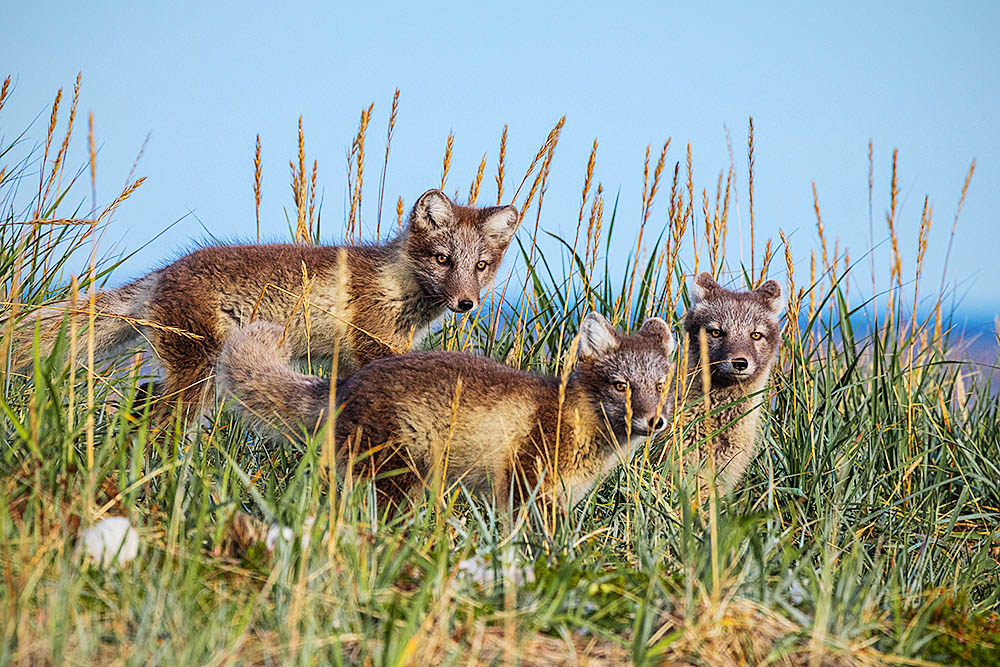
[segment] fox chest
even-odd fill
[[[685,410],[678,422],[688,447],[697,446],[697,452],[689,452],[692,457],[701,458],[710,450],[714,453],[717,460],[734,456],[749,450],[754,446],[759,415],[759,407],[747,401],[737,401],[720,408],[714,401],[710,412],[701,405],[693,406]]]

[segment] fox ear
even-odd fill
[[[451,224],[454,215],[450,199],[441,190],[434,189],[426,191],[417,201],[410,214],[409,226],[411,230],[419,232],[427,232],[447,227]]]
[[[691,293],[692,305],[704,300],[709,297],[712,292],[723,289],[719,283],[708,272],[701,272],[695,279],[692,286]]]
[[[604,317],[596,312],[589,312],[580,324],[578,355],[582,357],[595,357],[604,355],[616,349],[620,345],[618,333]]]
[[[773,314],[778,315],[784,310],[785,304],[785,300],[779,283],[774,280],[769,280],[764,283],[754,290],[754,294],[761,297],[766,306]]]
[[[517,210],[512,206],[505,206],[501,207],[491,207],[482,211],[482,228],[487,237],[496,243],[504,245],[508,244],[516,230],[518,219]]]
[[[675,339],[670,327],[667,322],[658,317],[652,317],[645,320],[638,332],[639,335],[654,337],[660,342],[667,357],[673,356],[675,348]]]

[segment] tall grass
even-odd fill
[[[430,345],[475,352],[540,372],[564,375],[580,317],[595,307],[626,328],[654,314],[676,322],[688,303],[687,277],[705,269],[746,288],[783,273],[790,306],[769,398],[759,454],[736,492],[701,505],[678,470],[673,442],[653,443],[610,475],[582,506],[566,513],[539,498],[505,521],[490,502],[438,482],[410,512],[384,512],[369,482],[335,470],[324,435],[304,445],[268,443],[222,411],[191,436],[152,437],[148,403],[141,398],[142,365],[122,359],[113,371],[77,354],[93,344],[86,328],[65,331],[55,352],[23,372],[4,360],[0,457],[0,662],[148,663],[409,663],[699,662],[705,664],[924,664],[928,661],[992,665],[997,629],[1000,490],[1000,401],[974,372],[946,357],[953,343],[946,312],[918,319],[902,286],[921,284],[922,252],[910,282],[896,250],[889,274],[870,276],[881,301],[856,301],[862,261],[850,262],[846,250],[831,250],[815,196],[820,253],[808,275],[796,264],[784,233],[777,244],[754,238],[752,123],[748,135],[747,205],[749,263],[731,263],[726,248],[741,177],[732,165],[701,188],[693,172],[690,145],[672,166],[670,140],[643,161],[641,218],[624,222],[595,175],[596,140],[584,171],[579,205],[571,238],[546,234],[545,196],[562,125],[559,120],[521,176],[506,160],[508,133],[503,127],[496,170],[497,202],[515,201],[522,217],[522,230],[493,292],[473,315],[448,318]],[[77,176],[63,176],[78,93],[76,86],[63,142],[57,144],[58,96],[43,145],[14,161],[20,137],[0,148],[0,268],[4,293],[4,350],[22,314],[70,294],[77,307],[93,309],[92,290],[114,275],[115,263],[102,263],[95,240],[113,212],[142,181],[131,182],[109,207],[88,206]],[[141,530],[141,554],[129,565],[105,569],[83,560],[76,545],[79,531],[110,515],[126,515]],[[315,162],[308,177],[302,127],[291,169],[295,211],[292,236],[301,243],[319,239]],[[361,239],[365,136],[374,108],[366,107],[351,147],[345,239]],[[895,153],[886,227],[894,248],[899,223]],[[399,93],[392,104],[377,205],[379,234],[386,171]],[[79,251],[93,258],[85,275],[69,276],[67,261]],[[480,196],[485,160],[470,181],[470,200]],[[261,151],[257,142],[254,191],[259,212]],[[449,136],[440,181],[453,178]],[[921,240],[933,223],[927,207],[921,219]],[[615,230],[625,224],[638,230],[632,239]],[[273,553],[264,545],[269,531],[277,536]]]

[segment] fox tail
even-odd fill
[[[96,293],[93,334],[95,350],[100,358],[109,358],[121,352],[125,346],[136,343],[141,337],[143,324],[148,317],[150,300],[159,280],[160,272],[154,272],[125,286]],[[37,328],[40,357],[46,357],[51,354],[64,320],[70,318],[75,320],[77,330],[85,336],[90,314],[89,300],[86,295],[80,295],[75,305],[69,299],[42,305],[26,315],[14,328],[12,346],[12,367],[19,370],[30,364],[34,353],[34,342]],[[82,346],[81,354],[87,348]]]
[[[256,321],[235,332],[228,337],[217,363],[217,382],[222,396],[228,399],[232,407],[251,422],[287,435],[290,431],[313,433],[324,423],[328,409],[330,383],[328,379],[298,372],[290,366],[291,350],[284,340],[284,330],[282,326],[267,321]]]

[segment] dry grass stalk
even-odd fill
[[[89,169],[91,185],[92,204],[91,211],[91,215],[96,214],[96,144],[94,128],[93,112],[88,112],[88,147]]]
[[[845,246],[844,255],[844,270],[845,274],[850,271],[851,266],[849,249]],[[850,280],[844,280],[844,294],[845,300],[849,307],[850,285]]]
[[[727,180],[722,203],[722,211],[718,218],[715,228],[715,232],[719,248],[717,252],[720,258],[720,266],[726,255],[726,242],[728,235],[728,218],[731,192],[735,192],[734,186],[735,182],[735,170],[731,168],[727,175]]]
[[[739,597],[727,598],[716,604],[705,596],[690,603],[678,599],[669,612],[660,617],[648,645],[657,645],[668,635],[676,635],[655,658],[655,664],[668,665],[710,664],[722,667],[769,663],[784,667],[805,667],[814,656],[801,641],[789,641],[801,636],[802,628],[792,621],[755,602]],[[633,657],[628,647],[601,637],[568,633],[564,636],[518,631],[515,613],[504,614],[504,622],[496,625],[477,623],[474,628],[448,629],[449,615],[430,613],[403,656],[403,663],[416,657],[429,664],[460,662],[471,664],[517,664],[527,667],[567,667],[571,665],[606,667],[630,664]],[[868,667],[895,662],[911,663],[884,655],[863,644],[819,648],[823,653],[820,664],[832,667]],[[277,642],[268,642],[256,654],[245,650],[239,654],[249,663],[253,657],[259,662],[276,661],[283,655]],[[376,649],[377,642],[354,636],[342,636],[337,639],[352,657],[360,654],[356,647],[364,643],[369,650]],[[453,596],[446,594],[441,597],[442,602],[451,602]],[[505,585],[505,595],[516,587]]]
[[[309,235],[311,239],[316,240],[314,235],[315,215],[315,202],[317,185],[318,165],[318,161],[314,159],[314,163],[312,169],[309,192],[308,219],[308,225]]]
[[[897,288],[901,291],[901,259],[895,225],[899,190],[897,166],[898,149],[894,149],[892,156],[892,167],[890,187],[890,208],[886,215],[890,236],[892,255],[892,261],[890,275],[890,282],[889,297],[887,301],[886,326],[891,330],[894,316],[894,306]]]
[[[897,167],[898,149],[894,149],[892,159],[892,171],[890,191],[890,210],[886,213],[886,218],[890,234],[892,252],[893,256],[893,260],[890,279],[896,281],[897,285],[901,288],[901,259],[895,225],[899,192]]]
[[[578,218],[572,251],[573,256],[576,256],[577,249],[587,201],[589,197],[589,191],[592,183],[598,143],[595,137],[588,161],[584,182],[581,194],[581,202],[578,214]],[[576,268],[575,263],[571,263],[570,270],[566,286],[565,308],[564,313],[568,310],[569,304],[569,295],[573,277]],[[582,276],[586,282],[587,276]],[[588,247],[590,239],[587,239]],[[590,222],[593,223],[592,217]]]
[[[450,170],[454,140],[454,133],[450,131],[446,144],[446,148],[443,160],[443,167],[440,188],[443,192],[445,187],[446,181]]]
[[[350,204],[347,227],[345,231],[345,240],[354,244],[360,235],[361,213],[361,207],[363,191],[363,174],[366,132],[374,105],[372,102],[367,109],[363,109],[360,117],[358,130],[352,144],[348,157],[348,190],[351,194]]]
[[[755,244],[754,190],[755,143],[754,140],[754,128],[753,119],[751,115],[748,122],[748,184],[749,218],[750,252],[751,270],[751,276],[754,272]]]
[[[78,317],[69,317],[69,344],[70,348],[69,359],[69,382],[67,420],[68,424],[68,432],[72,434],[74,427],[76,390],[75,390],[78,350]],[[71,277],[70,294],[70,305],[71,311],[76,311],[79,292],[78,278],[74,273]],[[67,447],[67,455],[72,450]]]
[[[51,109],[49,122],[46,139],[44,144],[43,157],[39,174],[39,185],[36,209],[33,217],[37,219],[41,217],[44,206],[44,200],[43,194],[45,183],[45,166],[48,162],[48,157],[58,118],[58,112],[63,92],[61,87],[57,93]]]
[[[324,434],[323,451],[328,479],[328,531],[334,536],[337,485],[336,480],[336,449],[334,440],[337,415],[336,389],[339,366],[340,343],[341,337],[335,335],[330,375],[330,388],[328,401],[326,430]],[[339,289],[335,291],[332,306],[333,310],[337,316],[341,317],[342,306],[337,295],[345,294],[347,290],[347,277],[346,254],[342,249],[338,251],[336,264]],[[328,555],[332,558],[337,541],[330,538],[327,542],[328,548]]]
[[[590,257],[587,266],[587,280],[591,285],[597,258],[599,242],[601,237],[604,201],[603,194],[603,186],[599,183],[594,196],[588,224],[587,244]],[[592,311],[597,307],[592,290],[589,296],[589,306]]]
[[[686,184],[686,189],[688,197],[687,205],[684,214],[686,220],[693,220],[694,208],[693,162],[692,157],[691,144],[687,143],[686,172],[687,179]],[[693,248],[693,258],[694,260],[693,273],[697,274],[699,270],[699,242],[696,231],[692,223],[691,229],[692,231],[691,235]]]
[[[113,202],[106,207],[102,212],[93,222],[95,226],[107,220],[122,203],[130,197],[132,193],[140,187],[146,179],[146,177],[141,177],[124,189]]]
[[[811,321],[815,315],[816,309],[815,289],[816,283],[816,253],[814,249],[810,252],[810,276],[809,283],[810,287],[809,294],[809,303],[808,320]]]
[[[688,220],[685,214],[683,199],[683,191],[679,189],[679,175],[680,163],[676,162],[672,180],[670,204],[668,208],[668,224],[670,233],[667,240],[665,250],[667,251],[665,259],[667,267],[676,267]],[[679,299],[684,286],[683,281],[679,281],[676,292],[671,288],[674,275],[672,268],[666,272],[663,292],[661,298],[661,307],[665,307],[666,312],[670,312]]]
[[[561,433],[566,393],[570,373],[576,363],[579,340],[579,334],[573,338],[563,362],[560,378],[558,398],[558,408],[554,444],[554,451],[548,476],[552,481],[554,489],[561,489],[561,472],[559,468],[559,452],[561,441]],[[558,504],[552,502],[552,526],[555,527],[555,510]]]
[[[82,74],[78,73],[74,85],[73,95],[66,132],[60,146],[52,165],[45,189],[45,193],[43,199],[47,200],[51,190],[53,183],[55,183],[55,193],[58,198],[61,188],[62,178],[65,166],[65,158],[69,143],[73,130],[79,97]]]
[[[703,190],[703,213],[705,217],[705,238],[709,255],[710,272],[714,275],[720,270],[725,256],[725,241],[727,234],[727,221],[733,172],[728,173],[724,192],[722,186],[722,172],[718,177],[713,213],[710,220],[708,213],[709,209],[707,193]]]
[[[396,207],[397,223],[397,227],[401,232],[403,228],[403,217],[404,209],[403,198],[400,196],[397,201]]]
[[[708,480],[709,494],[715,486],[715,467],[713,439],[711,435],[714,431],[714,421],[711,417],[711,371],[708,351],[707,334],[703,328],[698,333],[699,347],[699,364],[701,392],[705,417],[704,431],[706,435],[706,441],[700,445],[705,453],[704,462],[708,468]],[[704,496],[701,486],[703,479],[699,473],[698,478],[697,501],[698,505]],[[718,583],[716,579],[718,575],[713,563],[713,590],[718,590]],[[713,543],[713,553],[715,553],[715,547]]]
[[[874,172],[873,149],[873,142],[869,140],[867,149],[868,165],[868,201],[869,235],[869,255],[871,279],[871,294],[877,294],[877,283],[874,250],[873,252],[875,242],[874,237],[873,207],[874,189]],[[878,307],[873,308],[873,327],[876,332],[879,330],[878,323]]]
[[[202,340],[203,336],[183,329],[162,324],[149,320],[112,313],[102,311],[96,314],[101,317],[120,320],[136,327],[145,327],[195,340]],[[34,306],[35,310],[53,309],[66,314],[81,315],[88,315],[88,309],[74,309],[72,307],[49,305]],[[16,301],[0,301],[0,306],[9,307],[15,309],[30,305]],[[7,315],[5,319],[9,322],[13,319],[13,315]]]
[[[762,265],[760,273],[752,287],[759,287],[766,279],[772,259],[772,240],[769,238],[766,242]]]
[[[585,242],[584,261],[585,266],[592,267],[591,255],[592,251],[596,262],[597,245],[599,234],[599,228],[595,230],[596,219],[598,203],[598,199],[603,196],[603,186],[599,183],[593,199],[591,205]],[[588,275],[592,272],[593,268],[588,268]]]
[[[384,196],[385,181],[392,137],[394,130],[398,109],[400,89],[396,88],[394,94],[391,107],[386,137],[386,145],[382,171],[380,179],[379,194],[379,198],[376,228],[376,241],[380,236],[381,221]]]
[[[798,316],[799,300],[796,294],[794,276],[794,264],[789,241],[783,231],[779,229],[779,237],[784,247],[784,252],[786,268],[786,292],[787,296],[786,309],[786,325],[789,335],[792,340],[796,340],[798,335]],[[791,346],[782,346],[783,351],[787,350],[790,354]]]
[[[478,198],[484,174],[487,157],[486,153],[484,153],[477,171],[476,177],[470,187],[468,202],[469,206],[474,206]]]
[[[508,131],[508,127],[505,123],[502,132],[499,151],[496,180],[497,188],[497,205],[501,204],[504,186],[505,166],[506,146]]]
[[[304,261],[301,264],[302,286],[302,299],[303,319],[305,327],[306,347],[306,364],[307,372],[312,373],[311,360],[311,317],[309,296],[316,278],[310,278],[307,267]],[[288,325],[287,323],[285,332],[287,335]]]
[[[521,190],[530,176],[534,171],[539,161],[543,159],[550,160],[552,153],[560,135],[563,126],[565,122],[565,115],[559,119],[556,125],[549,133],[528,167],[522,180],[511,199],[512,202],[516,201]],[[540,183],[544,169],[543,163],[543,170],[538,173],[527,198],[521,209],[521,218],[522,220],[528,208],[539,183]],[[505,127],[504,140],[506,136],[506,129]]]
[[[547,181],[552,160],[561,130],[565,120],[565,115],[550,132],[543,146],[545,150],[544,159],[522,207],[519,214],[518,227],[520,225],[536,193],[540,191],[539,200],[536,212],[536,221],[529,253],[528,264],[533,265],[536,250],[542,204],[547,187]],[[519,367],[523,348],[525,315],[530,299],[526,299],[529,281],[525,281],[522,292],[515,337],[516,343],[511,352],[515,361],[514,365]],[[526,175],[525,179],[531,173],[533,166]],[[513,197],[516,201],[517,191]]]
[[[931,229],[933,212],[929,201],[929,197],[925,195],[921,216],[921,222],[918,235],[917,250],[914,279],[914,289],[911,320],[914,326],[916,325],[917,309],[917,304],[919,293],[919,281],[923,270],[925,255],[927,250],[929,234]]]
[[[672,141],[668,138],[663,145],[656,164],[654,168],[652,181],[647,190],[649,171],[649,156],[650,146],[647,145],[643,173],[643,193],[641,221],[637,237],[633,263],[629,281],[629,286],[625,304],[625,322],[629,321],[631,316],[631,310],[635,276],[639,264],[644,230],[649,218],[655,196],[658,191],[666,154]]]
[[[13,221],[4,224],[16,226],[40,226],[44,225],[49,226],[91,226],[94,220],[87,218],[36,218],[22,221]]]
[[[815,181],[811,181],[814,211],[816,218],[816,222],[818,235],[821,242],[821,258],[824,271],[829,268],[829,263],[826,238],[819,205],[818,200],[818,196]]]
[[[258,244],[260,241],[260,211],[262,170],[261,155],[261,146],[260,135],[256,134],[256,142],[254,162],[254,187],[255,209],[256,231],[256,237]]]
[[[976,167],[976,162],[973,158],[965,178],[956,210],[945,258],[938,298],[935,308],[935,323],[934,336],[935,340],[939,339],[941,334],[941,307],[944,296],[945,279],[951,251],[954,239],[957,229],[958,220],[964,204],[965,197]]]
[[[308,185],[305,174],[305,158],[303,120],[301,114],[298,121],[298,162],[290,160],[289,164],[292,180],[291,185],[293,193],[293,200],[296,206],[297,220],[295,237],[297,243],[307,242],[310,238],[306,222],[307,190]]]
[[[1,111],[9,94],[10,90],[11,77],[8,75],[5,79],[0,90],[0,109]]]

